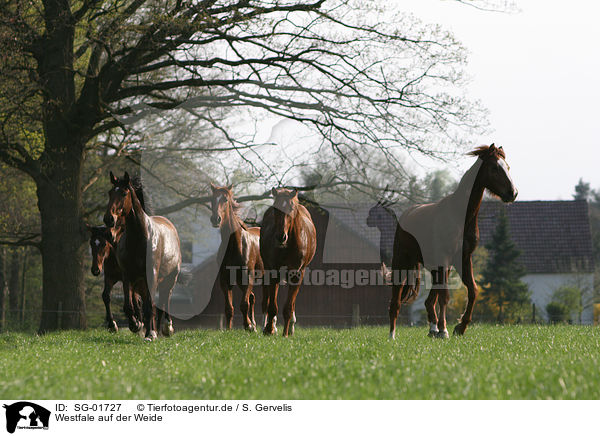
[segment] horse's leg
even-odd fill
[[[389,309],[390,329],[389,336],[391,339],[395,339],[396,325],[398,316],[400,311],[402,290],[406,284],[406,279],[405,276],[399,284],[394,280],[392,284],[392,295],[390,300]]]
[[[142,326],[140,322],[135,318],[134,313],[134,309],[132,299],[132,285],[128,280],[123,280],[123,284],[124,304],[123,309],[125,314],[128,319],[128,325],[131,332],[136,333],[140,330]]]
[[[263,292],[268,293],[268,298],[267,319],[266,324],[263,330],[263,334],[267,335],[271,335],[277,332],[276,324],[277,320],[277,313],[278,309],[277,302],[277,297],[279,286],[278,277],[274,279],[274,283],[265,284],[263,288]]]
[[[154,294],[153,289],[148,289],[147,284],[142,291],[142,307],[144,318],[144,323],[146,327],[145,340],[150,341],[156,339],[157,335],[155,329],[155,324],[154,307],[152,295]]]
[[[250,305],[250,297],[251,289],[249,285],[244,285],[240,287],[242,291],[242,299],[240,305],[240,309],[242,314],[244,329],[250,331],[254,331],[252,321],[249,315]]]
[[[262,303],[263,325],[263,329],[266,328],[268,319],[268,315],[269,297],[267,288],[265,284],[263,282],[263,286],[262,291],[263,289]]]
[[[139,325],[139,331],[141,331],[144,327],[144,325],[142,321],[143,319],[142,307],[142,303],[141,296],[136,292],[132,292],[132,300],[136,321]]]
[[[113,332],[118,332],[118,327],[114,319],[111,309],[110,305],[111,301],[111,296],[110,294],[113,284],[105,275],[104,287],[102,295],[102,298],[105,305],[106,313],[106,321],[108,329]]]
[[[256,331],[256,327],[255,312],[254,307],[255,309],[255,294],[251,291],[250,290],[249,301],[250,306],[249,309],[250,313],[249,314],[251,323],[253,327],[253,331]]]
[[[286,303],[284,307],[284,325],[283,336],[286,337],[294,334],[294,326],[296,322],[295,309],[295,303],[300,287],[302,283],[305,269],[301,269],[299,272],[298,279],[297,283],[291,284],[290,282],[289,287],[288,294]]]
[[[448,303],[450,298],[449,294],[449,290],[447,288],[438,290],[438,300],[440,307],[440,312],[438,321],[437,325],[438,329],[436,336],[438,338],[448,338],[449,336],[446,325],[446,311]]]
[[[168,337],[173,336],[174,330],[170,313],[170,303],[172,292],[176,282],[179,271],[175,271],[161,282],[159,286],[159,303],[157,307],[157,331],[161,331],[163,335]],[[164,313],[165,323],[162,329],[160,328],[161,318]]]
[[[462,264],[463,271],[461,277],[463,282],[467,288],[468,292],[468,296],[467,305],[459,323],[455,328],[453,334],[458,335],[463,335],[468,325],[472,319],[473,306],[478,295],[478,292],[473,273],[472,259],[470,255],[464,258]]]
[[[425,305],[430,326],[428,337],[435,337],[439,332],[437,324],[438,324],[438,320],[436,312],[435,307],[438,297],[438,290],[434,289],[431,289],[427,298],[425,301]]]

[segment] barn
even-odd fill
[[[336,204],[318,205],[305,199],[304,203],[312,215],[317,231],[317,252],[306,275],[296,303],[296,314],[299,325],[347,327],[358,324],[386,324],[388,320],[387,311],[391,289],[382,282],[380,271],[380,244],[392,244],[393,233],[389,230],[381,243],[379,229],[367,226],[367,217],[373,204]],[[590,225],[586,201],[524,201],[506,205],[497,201],[484,201],[480,211],[480,243],[485,244],[490,240],[499,213],[506,212],[510,225],[512,238],[522,252],[521,260],[527,272],[523,279],[529,286],[540,319],[546,319],[545,307],[555,289],[564,285],[576,285],[587,292],[581,323],[591,323],[593,319],[593,263]],[[179,297],[172,308],[179,327],[221,327],[224,321],[223,317],[224,297],[215,280],[217,272],[216,255],[205,255],[199,261],[196,253],[202,251],[195,247],[193,259],[197,260],[186,266],[189,270],[187,284],[178,286],[176,293]],[[411,306],[403,308],[400,322],[411,323],[420,322],[425,293],[422,288],[420,298]],[[219,241],[208,231],[209,236],[201,241],[203,253],[216,253]],[[242,326],[238,308],[242,293],[234,288],[235,326]],[[262,289],[259,285],[255,290],[257,301],[255,312],[258,322],[261,318]],[[281,307],[285,301],[287,288],[280,289],[279,303]],[[327,277],[337,278],[330,282]]]

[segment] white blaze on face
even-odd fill
[[[119,187],[115,187],[115,192],[118,192],[120,188]]]
[[[509,169],[508,165],[504,159],[500,158],[498,160],[498,164],[503,170],[505,174],[511,185],[512,192],[513,190],[514,192],[514,185],[511,175],[510,177]]]
[[[100,246],[100,242],[97,238],[95,241],[95,244],[98,248]]]

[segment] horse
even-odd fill
[[[232,289],[236,283],[242,291],[243,295],[240,307],[243,317],[244,329],[251,331],[256,331],[256,325],[254,314],[255,295],[252,291],[256,271],[263,272],[263,264],[259,247],[260,227],[248,227],[237,214],[240,205],[234,199],[232,190],[233,185],[226,187],[218,187],[211,183],[212,196],[211,203],[212,214],[210,218],[213,227],[220,229],[221,241],[217,257],[219,264],[218,280],[225,297],[225,312],[227,329],[231,329],[233,316]],[[263,315],[266,314],[266,300],[263,296]]]
[[[122,280],[122,272],[118,265],[115,252],[115,247],[122,234],[122,225],[117,225],[111,229],[104,226],[93,226],[87,225],[87,228],[90,233],[90,243],[92,258],[91,272],[95,277],[104,271],[104,287],[102,296],[106,311],[106,324],[109,330],[113,332],[118,332],[118,327],[114,319],[110,307],[111,297],[110,293],[114,285]],[[152,208],[147,198],[145,198],[142,188],[140,177],[132,177],[131,183],[138,196],[143,209],[150,215],[152,212]],[[135,294],[133,303],[135,312],[137,318],[141,320],[141,300],[139,295]]]
[[[384,273],[386,272],[388,266],[392,265],[393,245],[393,234],[394,236],[398,225],[398,218],[396,214],[390,207],[392,203],[388,200],[380,199],[374,206],[370,208],[366,221],[367,226],[377,228],[380,232],[380,259]]]
[[[294,333],[295,315],[295,303],[303,278],[305,269],[312,260],[316,250],[316,230],[309,212],[298,200],[298,193],[296,189],[272,188],[271,192],[274,198],[274,203],[265,211],[260,231],[260,252],[265,268],[265,273],[263,278],[264,294],[267,299],[268,313],[263,332],[267,336],[276,333],[277,310],[277,298],[279,283],[283,278],[282,271],[287,269],[288,273],[286,278],[289,285],[287,300],[284,309],[284,337]]]
[[[123,178],[117,178],[110,172],[112,188],[109,192],[109,200],[104,218],[105,225],[111,229],[120,224],[123,233],[116,247],[116,258],[123,275],[124,309],[129,321],[129,329],[134,332],[141,330],[141,325],[133,313],[132,295],[134,291],[141,295],[144,320],[146,328],[145,340],[152,341],[157,337],[155,329],[160,329],[161,319],[164,314],[166,322],[162,330],[163,335],[170,336],[174,333],[170,311],[170,303],[171,295],[181,268],[182,259],[178,234],[174,225],[164,217],[147,215],[126,171]],[[156,327],[154,321],[154,296],[157,290],[159,294]]]
[[[113,235],[110,229],[104,226],[87,226],[90,236],[90,243],[92,258],[91,272],[95,277],[104,272],[104,286],[102,296],[106,311],[106,325],[109,330],[116,333],[118,329],[117,323],[114,319],[110,306],[111,300],[111,291],[115,284],[122,280],[122,273],[117,261],[114,246]],[[135,298],[133,302],[135,313],[137,318],[141,318],[141,301],[139,295],[135,293]]]
[[[506,203],[512,202],[516,199],[518,192],[509,173],[509,168],[504,150],[492,144],[488,146],[481,146],[467,154],[477,157],[476,161],[462,177],[456,190],[436,203],[416,205],[404,212],[400,218],[394,239],[392,266],[393,276],[392,295],[389,307],[390,331],[390,338],[395,339],[396,322],[401,305],[419,290],[420,267],[423,266],[432,272],[433,286],[425,302],[430,327],[429,336],[444,338],[449,337],[446,327],[446,310],[449,300],[448,280],[450,269],[454,266],[468,291],[467,305],[463,314],[453,332],[456,335],[463,335],[472,319],[473,307],[478,293],[473,273],[472,256],[479,238],[478,215],[484,192],[486,190]],[[438,319],[435,308],[436,301],[439,301],[440,313]],[[409,275],[416,279],[412,282]]]

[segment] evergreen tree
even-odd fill
[[[529,291],[527,285],[520,280],[525,274],[525,268],[517,262],[521,252],[510,238],[509,224],[506,216],[503,212],[498,218],[496,228],[491,241],[486,245],[489,255],[483,275],[483,284],[482,303],[493,309],[498,322],[503,322],[517,313],[529,301]]]
[[[578,183],[575,187],[575,194],[573,194],[573,198],[576,200],[584,200],[589,201],[593,193],[590,187],[590,183],[588,183],[584,182],[582,178],[580,178]]]

